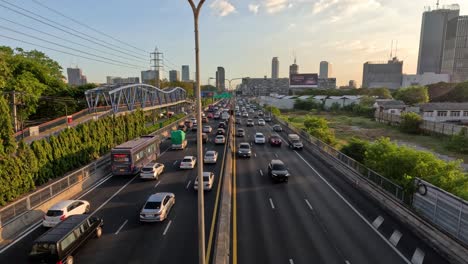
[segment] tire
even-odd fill
[[[96,238],[100,238],[102,235],[102,228],[100,227],[98,227],[95,232],[96,232]]]
[[[72,255],[69,255],[66,259],[65,263],[68,264],[73,264],[74,263],[74,259]]]

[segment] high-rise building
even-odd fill
[[[273,57],[272,62],[272,73],[271,77],[272,79],[276,79],[279,78],[279,62],[278,57]]]
[[[120,77],[108,76],[106,78],[107,84],[116,84],[120,85],[129,84],[139,83],[139,77],[130,77],[124,78]]]
[[[295,57],[294,62],[291,66],[290,64],[289,71],[290,76],[292,74],[298,74],[299,72],[299,67],[296,63],[296,59]]]
[[[159,71],[155,70],[148,70],[144,71],[141,71],[141,79],[142,83],[147,84],[155,85],[157,84],[157,80],[160,78],[159,73]]]
[[[441,73],[444,50],[450,47],[455,47],[455,43],[454,40],[457,29],[457,19],[459,15],[459,5],[451,5],[449,6],[432,10],[428,9],[423,13],[420,38],[417,73],[420,74],[427,72]]]
[[[216,86],[218,90],[218,91],[222,91],[226,89],[225,84],[225,70],[223,67],[219,66],[218,68],[217,66],[216,77]]]
[[[320,63],[319,78],[330,78],[332,75],[332,64],[326,61],[321,61]]]
[[[189,65],[182,65],[182,81],[187,82],[190,80],[190,76]]]
[[[170,70],[169,73],[169,81],[171,82],[175,82],[180,81],[180,72],[176,70]]]
[[[459,82],[468,81],[468,16],[460,16],[448,22],[451,30],[448,30],[446,34],[445,43],[442,66],[441,73],[445,74],[449,74],[451,77],[451,82]],[[456,28],[455,32],[451,29]]]
[[[363,70],[363,75],[362,88],[378,88],[383,87],[391,89],[397,89],[401,87],[402,81],[402,74],[403,62],[394,57],[394,58],[386,63],[380,62],[368,62],[364,63]]]
[[[82,74],[82,70],[79,68],[67,68],[68,84],[73,86],[77,86],[86,84],[87,82],[87,77]]]

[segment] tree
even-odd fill
[[[308,116],[304,121],[304,125],[308,133],[313,136],[329,144],[333,144],[335,143],[335,139],[334,132],[328,127],[328,123],[326,119],[322,118]]]
[[[12,121],[8,105],[6,101],[3,96],[0,96],[0,154],[11,154],[15,151],[16,147],[16,141],[13,136],[14,132],[13,128]]]
[[[368,94],[370,96],[376,96],[381,99],[391,99],[392,97],[392,96],[388,88],[387,88],[381,87],[383,88],[368,88],[367,90],[363,90],[363,92],[368,91],[367,95]]]
[[[463,128],[459,133],[459,134],[451,136],[449,141],[447,145],[447,149],[461,153],[468,154],[468,130],[467,128]]]
[[[266,109],[267,111],[276,116],[277,116],[281,115],[281,111],[277,108],[273,106],[267,106]]]
[[[359,104],[363,106],[371,107],[373,106],[375,102],[375,98],[374,98],[370,96],[365,95],[360,98],[360,100]]]
[[[437,87],[433,87],[432,89],[434,94],[434,96],[431,95],[431,101],[440,102],[467,102],[468,100],[468,82],[461,82],[463,83],[441,85]],[[441,95],[437,96],[436,95],[437,92],[440,94],[442,89],[446,86],[448,86],[449,85],[453,85],[455,86],[450,89],[445,89],[446,93]],[[439,91],[435,91],[433,91],[437,89]]]
[[[353,137],[348,144],[342,147],[341,152],[346,155],[361,163],[364,163],[365,155],[365,153],[370,143],[368,141]]]
[[[416,113],[412,112],[407,112],[409,113],[404,113],[401,115],[401,119],[400,128],[403,132],[416,134],[420,133],[420,126],[423,120],[421,116]]]
[[[297,99],[296,99],[294,103],[294,109],[300,110],[304,110],[309,111],[313,109],[320,109],[321,107],[321,105],[317,103],[312,99],[305,100]]]
[[[401,100],[402,101],[409,105],[413,105],[421,103],[425,103],[429,101],[429,97],[428,88],[424,86],[411,86],[406,88],[402,88],[396,91],[394,95],[395,99]]]

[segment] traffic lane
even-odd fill
[[[328,165],[322,158],[315,155],[306,150],[306,151],[298,152],[331,183],[351,204],[355,205],[361,214],[370,222],[374,221],[377,217],[382,217],[384,220],[383,224],[377,229],[389,240],[393,232],[397,231],[403,234],[403,237],[397,245],[397,249],[410,260],[417,247],[425,253],[424,263],[449,263],[448,261],[420,239],[408,228],[395,219],[384,210],[374,201],[370,198],[366,196],[343,178],[342,173],[338,171],[333,167]]]

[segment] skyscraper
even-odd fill
[[[457,19],[459,15],[459,5],[451,5],[440,9],[432,10],[428,9],[423,13],[421,29],[419,50],[417,71],[418,75],[427,72],[441,73],[444,48],[446,49],[453,45],[454,48],[455,43],[450,44],[450,39],[454,38],[457,27]],[[449,41],[446,43],[447,36]]]
[[[273,57],[272,62],[272,73],[271,78],[276,79],[279,77],[279,62],[278,57]]]
[[[446,34],[442,65],[441,73],[449,74],[451,77],[451,82],[462,82],[468,80],[468,62],[467,58],[468,50],[468,16],[460,16],[456,18],[449,21],[449,29]],[[456,27],[455,31],[451,30]]]
[[[332,64],[326,61],[321,61],[320,63],[319,78],[330,78],[328,77],[332,76]]]
[[[290,64],[289,71],[290,76],[292,74],[296,74],[300,73],[297,71],[299,71],[299,67],[296,63],[296,58],[294,58],[294,62],[291,66]]]
[[[159,78],[159,71],[155,70],[147,70],[145,71],[141,71],[141,79],[142,83],[147,84],[156,85]]]
[[[186,82],[190,80],[190,76],[189,65],[182,65],[182,81],[185,81]]]
[[[85,77],[82,73],[82,70],[79,68],[67,68],[68,84],[73,86],[77,86],[86,84],[87,82],[86,75]]]
[[[394,57],[394,58],[386,63],[382,62],[365,62],[363,69],[363,75],[362,88],[379,88],[383,87],[391,89],[397,89],[401,87],[403,75],[402,74],[403,62]]]
[[[169,81],[172,82],[180,81],[180,72],[176,70],[170,70],[169,73]]]
[[[217,66],[216,77],[216,86],[218,90],[218,91],[222,91],[226,89],[225,84],[225,70],[223,67],[219,66],[218,68]]]

